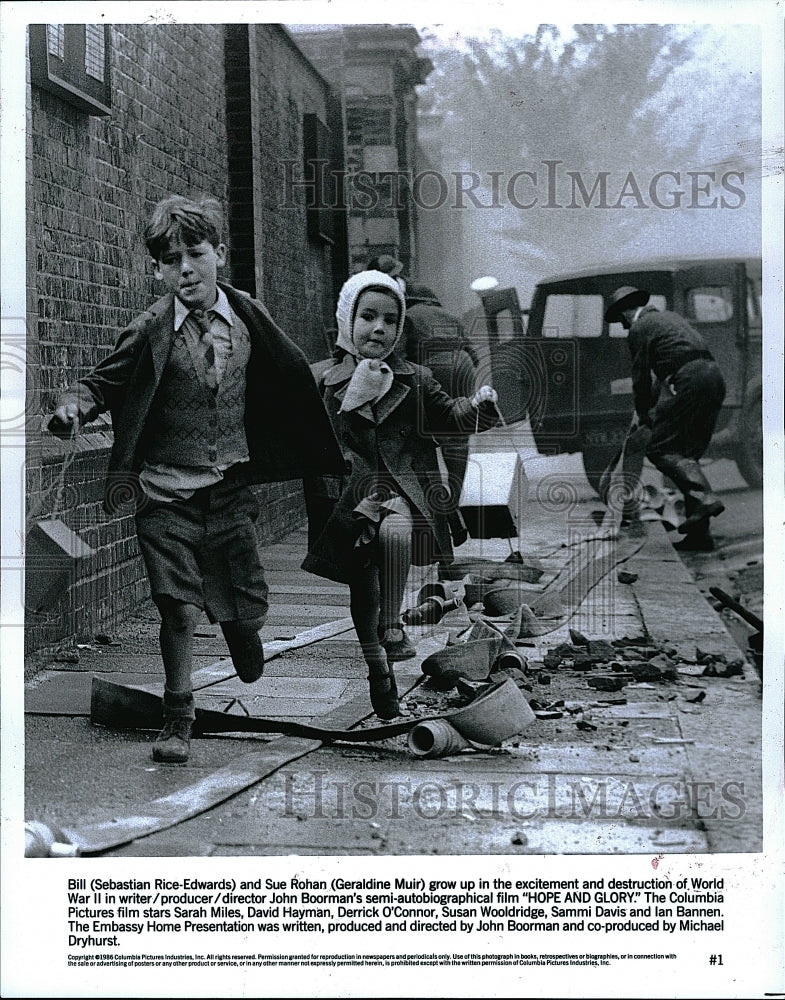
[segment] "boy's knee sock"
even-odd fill
[[[162,621],[160,631],[160,645],[166,680],[166,688],[172,693],[192,693],[191,676],[195,628],[201,611],[193,605],[172,602],[161,607]]]
[[[411,539],[412,524],[409,518],[394,513],[386,516],[379,531],[380,557],[380,626],[388,626],[400,622],[401,606],[410,569],[412,552]]]
[[[195,717],[195,710],[194,697],[191,690],[185,691],[173,691],[165,686],[163,698],[163,715],[165,720],[177,718],[184,718],[193,721]]]

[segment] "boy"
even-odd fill
[[[145,243],[167,294],[123,330],[111,354],[61,396],[48,426],[51,433],[65,437],[106,410],[111,410],[114,440],[105,487],[104,507],[112,514],[131,493],[136,499],[136,530],[154,601],[161,615],[160,645],[164,668],[163,729],[153,745],[153,760],[179,764],[188,760],[194,711],[191,675],[194,630],[202,611],[220,624],[239,678],[249,684],[260,678],[265,660],[258,632],[267,615],[267,590],[253,526],[259,510],[247,484],[301,478],[317,469],[328,474],[343,471],[343,460],[304,354],[278,328],[261,302],[217,280],[217,271],[225,263],[226,249],[221,240],[221,212],[216,202],[174,196],[157,203],[145,232]]]

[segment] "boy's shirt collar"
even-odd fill
[[[228,326],[234,326],[234,321],[232,311],[225,293],[219,286],[217,289],[217,300],[213,306],[208,311],[214,312],[227,322]],[[174,331],[177,333],[191,310],[175,295],[174,298]]]

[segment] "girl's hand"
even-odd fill
[[[498,402],[498,395],[495,389],[488,385],[484,385],[474,395],[471,400],[471,404],[474,408],[478,408],[484,402],[489,402],[495,404]]]

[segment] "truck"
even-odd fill
[[[485,342],[502,412],[508,424],[528,418],[538,452],[545,455],[580,451],[588,481],[597,490],[603,472],[625,439],[633,412],[631,360],[626,331],[619,323],[608,324],[603,318],[614,290],[625,284],[649,291],[651,305],[682,314],[705,339],[726,380],[727,394],[706,457],[731,457],[748,486],[760,489],[763,480],[761,258],[704,257],[687,259],[651,258],[552,276],[536,285],[528,311],[521,309],[515,288],[496,288],[481,294]]]

